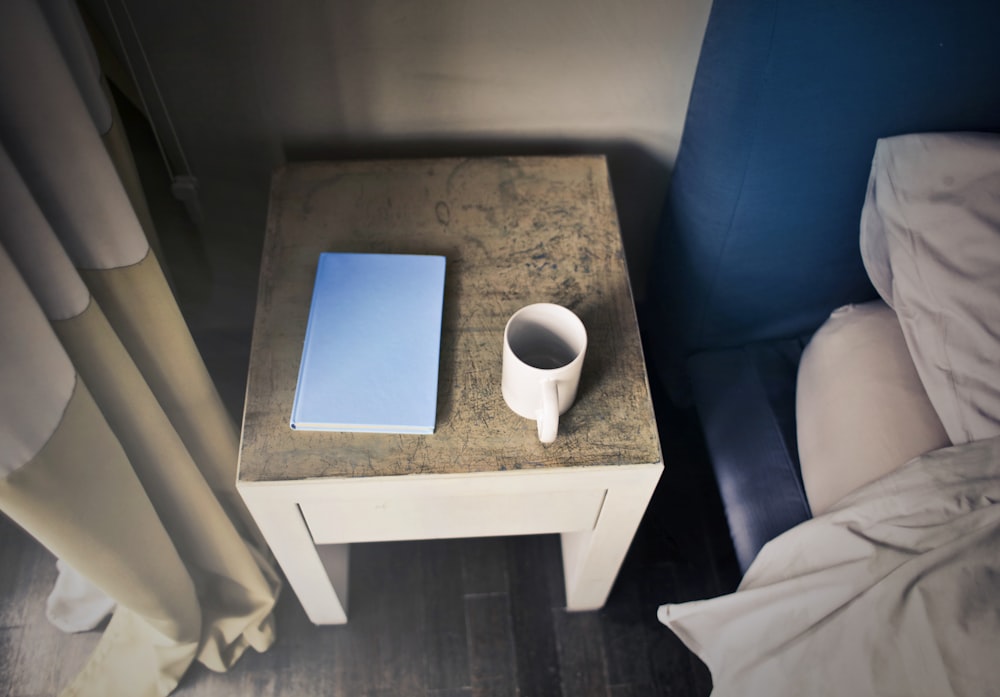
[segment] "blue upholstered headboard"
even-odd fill
[[[876,138],[917,131],[1000,130],[1000,0],[715,0],[708,24],[656,252],[648,295],[657,330],[657,352],[675,371],[681,359],[697,351],[809,334],[835,306],[876,297],[864,271],[858,247],[859,218]]]
[[[859,247],[860,215],[877,138],[924,131],[1000,131],[1000,0],[715,0],[709,19],[651,273],[644,316],[651,368],[666,382],[676,402],[696,405],[740,566],[745,570],[765,542],[811,515],[799,471],[795,426],[796,372],[803,345],[835,307],[876,297],[863,267]]]

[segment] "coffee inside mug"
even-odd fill
[[[515,356],[524,363],[538,369],[557,369],[569,364],[576,358],[579,349],[572,346],[567,340],[545,325],[532,320],[528,320],[511,326],[508,336],[509,345]]]

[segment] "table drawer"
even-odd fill
[[[605,499],[606,489],[560,492],[539,492],[493,495],[478,494],[435,497],[357,498],[302,502],[299,507],[316,544],[320,544],[551,533],[593,529]]]

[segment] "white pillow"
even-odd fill
[[[896,311],[919,376],[953,444],[1000,435],[1000,136],[974,133],[916,134],[878,140],[861,220],[861,247],[865,266],[879,293]]]
[[[804,488],[814,515],[819,515],[849,492],[894,470],[916,456],[949,444],[947,435],[919,379],[894,311],[880,300],[844,307],[835,310],[806,346],[799,366],[796,395],[797,440]]]

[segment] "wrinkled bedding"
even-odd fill
[[[709,666],[714,682],[713,696],[762,697],[840,695],[854,697],[885,695],[943,697],[1000,695],[1000,438],[991,438],[931,452],[848,495],[824,514],[801,524],[766,544],[748,570],[738,590],[724,597],[661,606],[658,617]]]

